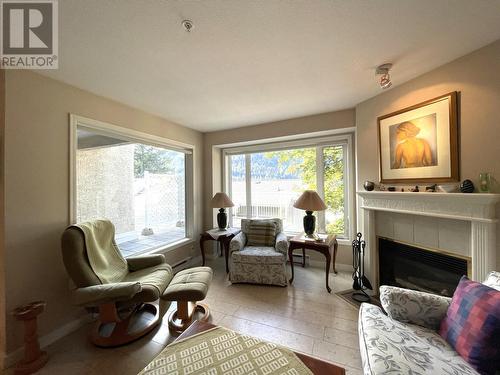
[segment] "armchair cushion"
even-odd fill
[[[128,273],[123,281],[128,282],[139,282],[142,287],[142,291],[136,297],[142,302],[151,302],[157,300],[163,293],[169,284],[173,277],[173,272],[171,266],[165,263],[163,263],[155,266],[146,268],[133,272]]]
[[[241,232],[230,240],[229,253],[231,253],[234,251],[238,251],[242,250],[246,243],[246,235],[242,232]]]
[[[380,301],[388,316],[398,321],[405,323],[410,323],[435,330],[439,328],[442,319],[446,316],[446,312],[451,302],[451,298],[441,296],[423,292],[389,286],[380,286]]]
[[[127,263],[128,265],[129,271],[134,272],[146,268],[151,267],[165,263],[165,259],[164,255],[160,254],[154,254],[152,255],[147,255],[143,256],[131,257],[126,258]]]
[[[276,239],[276,225],[272,221],[258,220],[252,220],[250,223],[248,233],[247,231],[248,246],[272,246],[274,247]]]
[[[111,283],[107,284],[90,286],[77,289],[73,291],[73,300],[76,305],[89,307],[101,305],[107,303],[111,303],[130,300],[135,295],[141,291],[141,284],[138,282],[120,282],[118,283]]]
[[[241,251],[237,251],[232,253],[231,257],[233,262],[243,263],[258,264],[283,264],[286,260],[285,255],[281,253],[276,251],[273,247],[267,247],[247,246]]]
[[[278,233],[276,237],[276,243],[275,247],[276,251],[285,255],[286,258],[288,250],[289,244],[288,239],[285,233],[281,232],[283,233]]]
[[[259,219],[260,221],[273,222],[276,226],[276,232],[278,233],[283,232],[283,227],[282,220],[278,218],[271,218],[269,219]],[[248,233],[250,222],[257,220],[255,219],[242,219],[241,222],[241,229],[245,234]]]

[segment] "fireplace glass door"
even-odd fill
[[[380,285],[388,285],[411,289],[451,297],[455,290],[462,275],[468,275],[468,260],[442,253],[404,244],[383,238],[378,238],[379,266],[379,275]]]

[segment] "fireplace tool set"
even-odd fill
[[[358,302],[366,302],[370,301],[370,296],[366,292],[367,289],[372,290],[372,286],[365,274],[364,259],[366,242],[360,238],[362,238],[362,233],[357,233],[356,238],[352,243],[353,253],[353,268],[354,270],[352,275],[353,281],[353,289],[356,291],[352,293],[352,298]]]

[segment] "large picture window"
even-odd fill
[[[173,149],[134,137],[120,135],[111,131],[104,131],[83,125],[76,125],[76,141],[74,153],[74,221],[81,222],[99,218],[107,218],[115,224],[116,234],[115,239],[124,256],[132,255],[158,249],[183,240],[189,236],[189,220],[187,200],[188,184],[187,172],[190,168],[191,156],[188,150]]]
[[[340,238],[348,238],[350,234],[350,206],[351,199],[349,186],[350,176],[350,136],[341,139],[329,140],[328,139],[244,147],[225,150],[226,189],[235,205],[230,211],[230,226],[239,227],[243,218],[282,218],[285,231],[291,234],[303,231],[303,220],[304,212],[293,207],[295,201],[305,189],[316,190],[328,207],[326,211],[314,213],[317,217],[317,230],[321,233],[335,234]]]

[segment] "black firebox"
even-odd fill
[[[378,242],[379,266],[379,277],[380,285],[388,285],[395,286],[432,293],[450,297],[452,296],[462,275],[468,275],[468,264],[466,259],[453,256],[440,252],[425,249],[418,247],[379,237]]]

